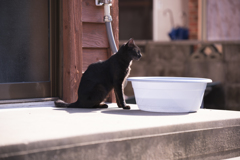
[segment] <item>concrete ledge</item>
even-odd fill
[[[53,102],[42,102],[38,103],[10,104],[0,105],[0,159],[29,159],[33,160],[52,159],[107,159],[112,160],[125,159],[130,160],[161,159],[220,159],[240,156],[240,112],[232,111],[208,110],[204,109],[194,113],[179,114],[161,113],[155,113],[140,111],[136,105],[131,105],[132,110],[124,110],[117,108],[116,104],[110,104],[108,109],[63,109],[55,108]]]

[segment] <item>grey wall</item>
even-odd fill
[[[187,42],[154,42],[150,41],[148,42],[137,42],[143,51],[143,57],[138,61],[133,62],[130,76],[165,76],[188,77],[196,77],[209,78],[213,80],[213,82],[218,82],[216,93],[210,99],[211,101],[215,101],[215,106],[210,106],[210,108],[227,109],[240,110],[240,49],[240,42],[218,42],[222,49],[218,49],[215,47],[213,42],[206,42],[206,43],[186,41]],[[130,81],[125,89],[125,93],[128,97],[134,95]]]

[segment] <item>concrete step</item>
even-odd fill
[[[124,159],[128,160],[165,159],[223,159],[236,157],[240,156],[240,112],[234,111],[212,110],[202,109],[195,113],[160,113],[146,112],[139,110],[136,105],[131,105],[132,110],[125,110],[118,108],[116,104],[109,104],[109,109],[73,109],[55,108],[53,102],[42,102],[18,104],[6,104],[0,105],[0,159],[27,159],[36,160],[55,159],[68,160],[73,159],[94,160],[98,159],[111,160],[117,160]]]

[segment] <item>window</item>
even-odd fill
[[[55,53],[53,49],[56,41],[54,35],[56,35],[53,30],[54,24],[56,21],[54,18],[56,5],[55,1],[51,0],[1,0],[0,3],[0,66],[0,100],[18,99],[27,98],[40,98],[53,96],[53,75],[54,71],[53,65]]]

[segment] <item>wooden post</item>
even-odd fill
[[[105,60],[111,56],[111,53],[107,37],[106,28],[103,19],[104,14],[103,7],[97,7],[94,0],[62,0],[63,22],[63,50],[63,100],[67,102],[73,102],[77,100],[77,93],[82,74],[92,62],[97,62],[100,60]],[[112,23],[114,36],[117,47],[119,44],[119,37],[118,6],[118,0],[114,0],[112,6],[112,12],[111,12],[113,19]],[[111,92],[108,101],[111,102],[115,102],[115,97],[114,92]]]
[[[118,0],[113,0],[112,5],[111,14],[113,19],[112,23],[112,27],[115,41],[117,47],[119,50],[119,11]],[[109,95],[109,98],[106,100],[109,102],[116,103],[116,100],[114,91],[113,89]]]
[[[62,4],[63,24],[63,100],[69,103],[77,100],[77,93],[79,84],[82,74],[82,24],[81,20],[82,4],[82,0],[62,0]]]

